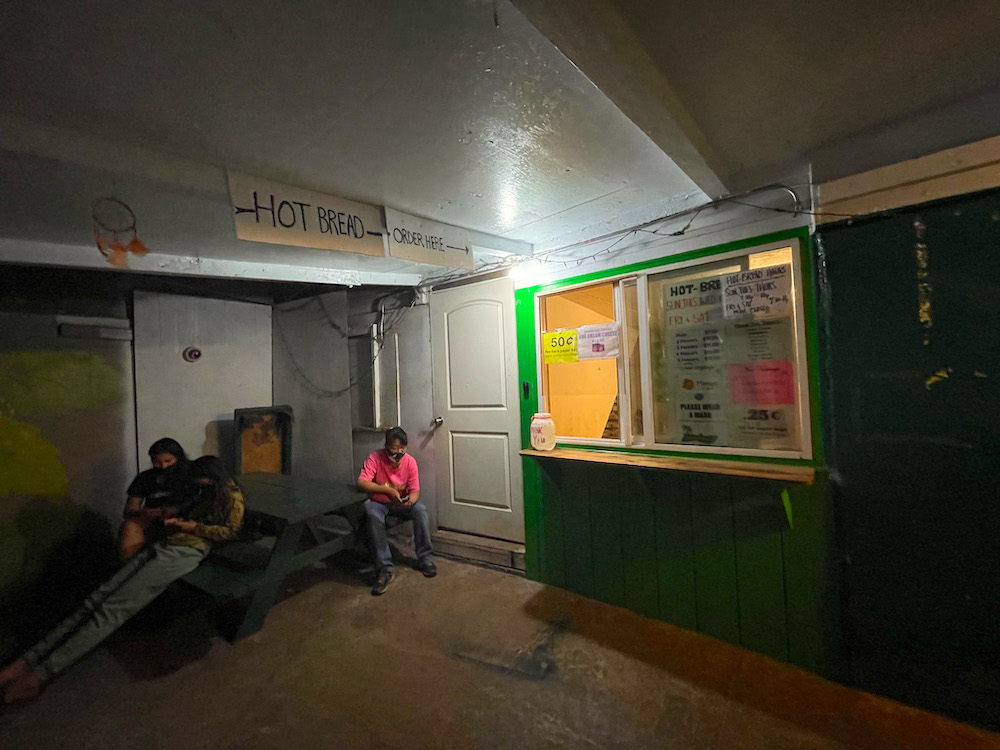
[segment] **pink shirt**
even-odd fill
[[[401,497],[407,497],[410,493],[420,491],[417,464],[412,455],[404,454],[397,468],[393,468],[384,449],[380,449],[371,453],[365,462],[358,481],[372,481],[378,484],[383,484],[387,482],[394,485],[403,485],[406,489],[400,493]],[[383,494],[372,494],[371,499],[377,502],[384,503],[391,503],[390,496]]]

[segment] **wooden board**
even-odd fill
[[[686,471],[715,474],[772,479],[813,484],[815,472],[812,467],[740,462],[625,453],[619,452],[555,448],[549,451],[540,451],[529,449],[520,451],[521,455],[536,458],[546,458],[632,466],[646,468]]]

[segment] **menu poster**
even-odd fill
[[[724,360],[723,341],[724,343],[723,329],[718,326],[696,327],[684,328],[670,332],[672,361],[681,367],[721,365]]]
[[[675,409],[674,418],[679,430],[679,441],[687,444],[724,445],[728,442],[726,416],[726,391],[723,371],[719,368],[700,368],[679,373],[675,385],[674,401]]]
[[[606,359],[618,357],[619,352],[619,328],[617,323],[607,323],[581,326],[577,327],[577,352],[578,360]]]
[[[796,413],[794,407],[787,405],[771,404],[752,408],[733,407],[730,417],[733,445],[765,449],[775,449],[794,448],[796,444]]]
[[[791,283],[791,264],[787,263],[779,265],[759,268],[725,276],[725,284],[723,288],[725,319],[733,319],[751,316],[758,318],[787,315],[791,313],[792,288]]]
[[[662,298],[664,321],[668,327],[695,326],[722,321],[723,276],[707,278],[663,284]]]
[[[734,446],[762,449],[783,449],[795,447],[797,437],[795,399],[795,385],[793,363],[789,360],[776,361],[744,362],[727,365],[727,381],[730,403],[729,413],[730,435]]]
[[[735,405],[747,405],[754,406],[770,404],[791,405],[795,403],[795,385],[792,361],[749,362],[737,363],[728,365],[728,385],[730,402]]]
[[[735,362],[756,362],[794,359],[794,340],[791,317],[760,320],[733,321],[728,327],[730,334],[726,343],[729,360]]]

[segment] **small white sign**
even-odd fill
[[[412,216],[386,207],[386,229],[390,256],[409,261],[472,270],[474,265],[469,232],[462,228]]]
[[[228,177],[237,238],[246,240],[301,247],[350,252],[380,257],[385,255],[384,228],[379,208],[326,194],[273,182],[229,170]]]
[[[577,352],[578,360],[605,359],[618,357],[619,352],[619,336],[617,323],[586,325],[577,327]]]

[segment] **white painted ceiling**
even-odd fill
[[[669,153],[677,153],[677,138],[663,138],[664,120],[673,119],[727,191],[737,192],[770,183],[808,164],[819,183],[996,135],[1000,132],[1000,5],[994,0],[824,0],[728,2],[705,0],[513,0],[522,12]]]
[[[269,2],[260,1],[151,3],[92,1],[7,4],[0,34],[0,111],[23,121],[137,145],[202,164],[233,169],[545,247],[583,239],[699,203],[705,197],[674,163],[509,4],[480,0]],[[312,250],[282,252],[283,262],[322,264],[330,254]],[[250,244],[233,241],[200,250],[221,257],[244,257]],[[21,160],[19,172],[30,172],[29,184],[44,180],[41,166]],[[388,268],[399,261],[351,257],[353,265]],[[260,254],[275,254],[274,247],[260,246]]]
[[[90,244],[89,202],[113,190],[136,207],[144,240],[162,255],[358,271],[368,283],[435,271],[401,261],[243,242],[234,238],[222,170],[227,168],[398,210],[550,249],[630,226],[813,167],[829,178],[996,134],[1000,99],[1000,21],[996,3],[972,0],[860,2],[651,3],[638,0],[340,0],[135,2],[131,0],[34,1],[3,4],[0,23],[0,238],[81,246]]]

